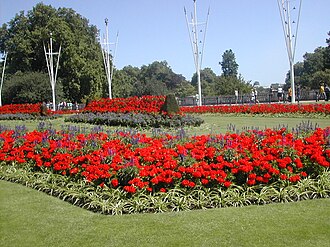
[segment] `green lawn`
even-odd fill
[[[235,116],[223,114],[209,114],[205,115],[201,115],[205,122],[200,128],[192,128],[187,131],[192,134],[219,133],[223,133],[227,131],[230,125],[240,131],[244,129],[259,128],[259,129],[270,128],[276,128],[285,126],[290,129],[294,128],[302,123],[309,123],[314,126],[316,125],[322,128],[330,126],[330,118],[322,118],[302,117],[302,116],[294,118],[286,117],[279,117],[257,116]]]
[[[287,126],[290,130],[303,122],[306,123],[323,128],[330,126],[330,118],[322,117],[317,118],[300,116],[292,118],[293,117],[277,116],[278,117],[251,115],[244,116],[246,115],[237,116],[225,114],[202,114],[197,116],[202,118],[206,122],[199,127],[188,127],[184,128],[188,134],[193,135],[216,133],[223,133],[227,131],[229,126],[235,127],[235,129],[240,131],[247,128],[257,128],[261,129],[268,128],[275,128]],[[30,130],[36,129],[40,121],[17,121],[1,120],[0,125],[7,126],[13,128],[17,125],[25,125]],[[64,122],[64,116],[56,119],[46,121],[47,123],[51,123],[54,128],[59,129],[63,126],[72,125],[83,127],[87,127],[89,129],[93,127],[93,125],[87,124],[75,124],[68,122]],[[172,133],[176,133],[178,129],[170,129],[165,131]],[[120,127],[102,127],[105,129],[117,129]],[[143,132],[151,133],[151,130],[140,129]]]
[[[330,199],[322,199],[283,204],[275,204],[263,206],[251,206],[240,208],[229,208],[172,213],[111,216],[96,214],[74,206],[68,203],[29,188],[16,184],[0,180],[0,213],[1,217],[0,226],[0,246],[99,246],[235,246],[329,246],[330,240]]]

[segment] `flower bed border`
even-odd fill
[[[70,181],[66,178],[62,176],[54,174],[45,174],[27,170],[15,164],[6,165],[0,164],[0,179],[21,184],[68,202],[74,205],[94,212],[111,215],[131,214],[140,213],[157,213],[229,207],[239,207],[253,205],[263,205],[273,203],[283,203],[322,198],[330,198],[330,171],[325,171],[315,179],[305,178],[295,184],[290,185],[282,181],[265,186],[255,186],[251,187],[237,186],[233,186],[227,189],[216,189],[201,187],[197,187],[189,191],[178,188],[172,189],[165,193],[145,194],[142,193],[134,195],[115,189],[106,187],[101,189],[83,181],[79,183]]]

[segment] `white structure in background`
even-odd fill
[[[207,18],[206,22],[200,23],[197,20],[197,11],[196,0],[192,0],[194,1],[194,12],[191,16],[191,22],[188,21],[187,13],[185,7],[184,9],[189,36],[192,48],[194,59],[194,60],[196,71],[198,87],[198,101],[197,103],[200,107],[202,104],[202,94],[200,77],[200,73],[202,62],[203,57],[206,34],[210,8],[208,9]],[[200,35],[204,38],[201,41],[199,38],[199,33],[203,33]],[[198,30],[198,26],[203,26],[203,28]]]
[[[103,42],[101,43],[103,59],[107,78],[109,90],[109,98],[112,99],[112,80],[113,76],[114,64],[115,59],[119,33],[117,31],[116,42],[114,43],[110,43],[109,40],[108,21],[107,17],[105,20],[106,28],[106,33],[103,38]],[[112,51],[110,47],[112,45],[114,45],[114,51],[112,55]]]
[[[44,52],[45,54],[48,71],[49,76],[52,90],[52,95],[53,101],[52,105],[53,107],[53,111],[57,110],[56,109],[56,99],[55,90],[57,74],[59,64],[59,60],[61,51],[61,44],[58,52],[53,52],[52,35],[52,33],[50,33],[50,42],[48,46],[48,51],[47,51],[44,43]],[[57,56],[56,66],[54,69],[54,56]]]
[[[5,52],[4,51],[3,58],[3,63],[2,74],[1,78],[0,91],[0,106],[2,106],[2,99],[1,94],[2,96],[2,90],[4,78],[6,64],[7,56],[8,54]]]
[[[289,61],[290,67],[290,76],[292,93],[291,102],[295,104],[295,93],[294,70],[294,61],[296,45],[298,29],[300,17],[302,0],[277,0],[283,29]],[[290,2],[294,2],[292,1],[299,2],[298,10],[296,6],[290,6]],[[295,18],[291,18],[291,14],[294,14]]]

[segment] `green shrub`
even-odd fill
[[[166,96],[165,101],[162,107],[161,108],[161,112],[166,112],[168,114],[176,114],[180,112],[179,106],[175,97],[173,94],[170,94]]]

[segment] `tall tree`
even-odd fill
[[[326,69],[330,69],[330,32],[328,32],[329,39],[328,37],[326,40],[326,42],[327,46],[325,52],[325,67]]]
[[[213,71],[211,68],[206,68],[200,71],[201,84],[203,91],[203,95],[206,96],[212,96],[216,95],[215,89],[214,88],[217,80],[217,76]],[[191,84],[196,88],[196,93],[197,91],[197,75],[195,72],[191,80]]]
[[[114,71],[114,75],[112,83],[113,89],[112,88],[113,97],[116,97],[123,98],[131,96],[133,94],[134,84],[137,81],[136,78],[132,76],[128,73],[126,69],[121,69],[123,70],[116,70]],[[107,91],[105,94],[108,93]]]
[[[17,72],[9,77],[4,85],[3,90],[3,98],[4,104],[17,103],[31,103],[50,102],[52,99],[52,93],[51,88],[49,85],[49,77],[46,73],[38,72]],[[56,92],[57,100],[62,101],[63,99],[63,92],[61,82],[60,80],[56,88]]]
[[[236,89],[237,90],[238,90],[240,94],[249,93],[251,90],[252,86],[250,82],[246,82],[242,76],[240,75],[237,77],[220,75],[222,76],[219,76],[216,82],[214,89],[216,95],[233,95]]]
[[[316,48],[313,52],[309,53],[305,53],[303,57],[304,60],[302,62],[298,62],[294,65],[295,75],[295,81],[302,86],[306,88],[314,89],[318,89],[321,84],[325,83],[329,85],[330,83],[330,38],[327,38],[326,41],[327,47],[320,47]],[[286,76],[286,88],[290,87],[289,71]],[[328,32],[328,36],[330,36],[330,32]]]
[[[156,61],[148,65],[144,65],[141,67],[137,87],[138,85],[142,88],[134,88],[139,91],[134,94],[138,95],[143,94],[151,95],[155,95],[166,94],[169,92],[174,92],[182,83],[186,79],[181,75],[177,74],[173,72],[171,68],[166,61]]]
[[[236,60],[234,52],[230,49],[224,52],[222,56],[222,61],[220,62],[219,63],[223,72],[223,75],[226,76],[232,76],[237,77],[238,73],[238,68],[239,66],[236,62]]]
[[[62,50],[58,75],[62,80],[65,97],[69,100],[76,101],[80,101],[86,98],[102,96],[102,84],[105,79],[100,45],[97,40],[98,32],[97,28],[89,23],[87,19],[78,14],[73,9],[63,8],[56,9],[50,6],[39,3],[32,10],[28,11],[26,16],[23,11],[16,15],[8,24],[3,25],[0,29],[0,52],[6,50],[11,54],[8,57],[8,73],[14,73],[19,70],[23,72],[32,71],[42,71],[47,72],[43,44],[47,44],[51,33],[54,41],[54,50],[58,50],[58,46],[62,44]]]

